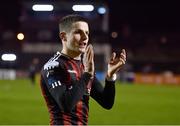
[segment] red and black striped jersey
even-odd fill
[[[41,79],[40,84],[43,96],[44,96],[50,115],[50,124],[53,125],[87,125],[88,123],[89,100],[89,95],[93,98],[101,105],[105,108],[110,109],[114,102],[115,90],[114,81],[105,81],[105,86],[102,85],[94,75],[93,79],[90,74],[84,71],[83,64],[81,60],[76,60],[65,55],[61,53],[57,52],[43,67],[41,73]]]

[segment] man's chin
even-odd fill
[[[80,52],[83,53],[85,52],[85,48],[83,49],[79,49]]]

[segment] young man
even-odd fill
[[[108,66],[107,74],[105,80],[105,86],[103,86],[97,79],[95,75],[94,68],[94,54],[92,45],[88,45],[89,35],[89,27],[86,19],[78,15],[68,15],[60,20],[59,27],[60,31],[59,36],[62,42],[63,47],[61,51],[56,53],[43,67],[41,73],[41,87],[44,98],[45,98],[50,115],[50,125],[88,125],[88,117],[89,105],[88,107],[89,100],[89,96],[96,100],[103,108],[109,109],[113,106],[115,94],[115,73],[125,64],[126,58],[126,54],[124,48],[118,58],[115,53],[113,53]]]

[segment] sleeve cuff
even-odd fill
[[[117,75],[116,74],[112,74],[114,75],[110,78],[108,78],[106,77],[107,82],[108,81],[116,81],[117,77]]]

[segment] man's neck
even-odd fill
[[[66,55],[71,58],[78,60],[82,59],[81,58],[81,53],[78,53],[74,51],[67,51],[63,50],[60,52]]]

